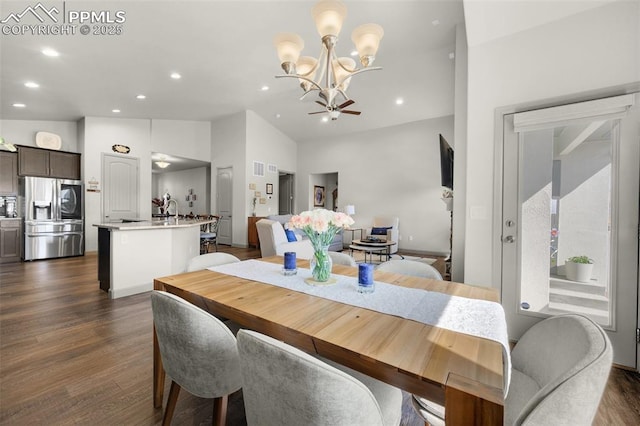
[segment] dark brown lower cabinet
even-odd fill
[[[22,219],[17,218],[15,219],[0,219],[0,263],[19,262],[21,258],[22,238]]]

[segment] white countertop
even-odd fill
[[[169,229],[174,228],[180,228],[198,226],[215,221],[215,219],[212,220],[208,219],[176,219],[172,217],[165,219],[155,219],[147,221],[125,222],[127,223],[113,222],[108,223],[92,224],[96,227],[122,231],[133,230]]]

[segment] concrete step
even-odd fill
[[[604,285],[600,284],[595,281],[588,283],[583,283],[567,280],[560,277],[550,277],[550,289],[560,289],[582,293],[606,296],[607,289]]]
[[[571,305],[608,312],[609,306],[609,302],[608,298],[602,295],[588,293],[563,289],[551,288],[549,295],[549,301],[552,302],[562,304]]]
[[[586,308],[584,307],[551,302],[547,308],[541,312],[551,315],[559,315],[569,313],[575,313],[584,315],[589,317],[601,325],[608,325],[609,321],[608,312],[597,309]]]

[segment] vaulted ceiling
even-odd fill
[[[249,108],[297,141],[394,125],[453,113],[453,90],[455,29],[464,20],[462,1],[346,1],[348,12],[337,46],[339,56],[348,56],[354,48],[350,38],[351,30],[364,23],[374,22],[383,26],[385,33],[374,65],[384,68],[353,77],[348,93],[356,103],[350,108],[362,111],[362,116],[342,116],[335,122],[323,123],[320,116],[306,113],[320,110],[313,95],[299,101],[302,92],[296,79],[275,79],[282,72],[272,41],[277,32],[297,32],[306,42],[303,55],[318,56],[321,46],[311,13],[315,1],[120,1],[114,2],[46,1],[43,6],[59,8],[59,21],[71,11],[110,11],[112,19],[117,11],[123,11],[126,21],[121,24],[121,35],[99,35],[92,32],[110,28],[90,25],[90,33],[82,36],[78,22],[74,34],[35,36],[28,31],[25,35],[4,34],[17,25],[13,19],[5,23],[0,42],[2,104],[0,109],[3,119],[58,120],[76,120],[84,116],[194,120],[214,120]],[[0,19],[19,13],[38,2],[2,1]],[[45,46],[57,50],[61,55],[53,59],[40,53]],[[28,12],[19,24],[38,23]],[[35,89],[24,87],[29,80],[41,86]],[[180,72],[182,79],[170,79],[171,72]],[[14,103],[26,104],[24,108],[13,108]],[[402,105],[395,104],[398,97],[405,101]],[[139,94],[147,96],[144,100],[136,99]]]

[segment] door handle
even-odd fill
[[[515,242],[515,238],[511,235],[508,235],[504,237],[503,236],[502,241],[505,243],[513,243]]]

